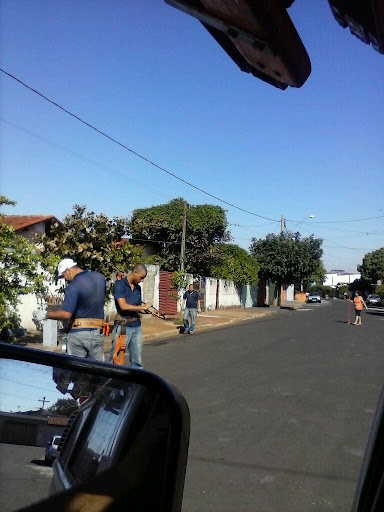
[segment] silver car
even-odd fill
[[[309,303],[315,303],[313,302],[321,303],[321,296],[319,292],[310,292],[308,296],[307,297],[306,302]]]
[[[369,294],[366,299],[366,302],[367,306],[381,306],[381,300],[378,294]]]
[[[53,436],[49,443],[48,442],[45,454],[45,461],[48,463],[52,464],[54,460],[58,457],[58,445],[61,439],[61,436]]]

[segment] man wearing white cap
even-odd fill
[[[57,271],[59,278],[63,278],[67,281],[68,285],[65,291],[65,296],[61,310],[48,312],[45,318],[60,320],[71,320],[71,326],[68,337],[67,351],[70,355],[104,361],[103,342],[103,337],[100,330],[104,322],[104,304],[106,289],[106,284],[104,276],[97,272],[82,270],[73,259],[67,258],[59,262]]]

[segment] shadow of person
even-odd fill
[[[33,459],[32,461],[31,459],[31,464],[33,464],[39,466],[50,466],[51,464],[47,461],[44,459]]]

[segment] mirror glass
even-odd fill
[[[168,443],[169,418],[167,410],[159,396],[144,386],[133,383],[26,362],[4,359],[0,359],[0,509],[4,512],[11,512],[39,501],[49,496],[90,480],[121,463],[136,443],[141,451],[133,450],[143,467],[136,464],[137,470],[136,477],[145,471],[145,465],[152,466],[148,484],[154,492],[161,490]]]

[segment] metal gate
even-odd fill
[[[177,290],[171,287],[171,281],[173,274],[173,272],[160,271],[159,290],[159,310],[162,314],[173,315],[177,315]]]
[[[35,446],[37,435],[37,425],[31,424],[15,421],[6,421],[3,430],[1,438],[1,442],[3,443]]]

